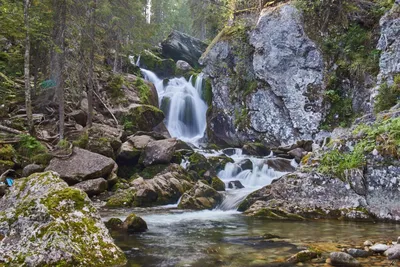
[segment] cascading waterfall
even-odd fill
[[[170,79],[168,82],[158,78],[156,74],[151,71],[145,69],[141,69],[143,76],[155,85],[159,98],[159,105],[165,114],[166,118],[165,123],[172,137],[175,137],[187,142],[197,145],[199,141],[204,135],[206,128],[206,112],[208,107],[202,98],[203,78],[203,74],[198,75],[193,86],[192,76],[188,82],[184,77]],[[238,181],[245,187],[240,189],[237,188],[227,189],[223,203],[217,208],[220,210],[234,210],[244,200],[246,196],[266,185],[270,184],[272,180],[281,176],[285,173],[273,171],[265,162],[266,158],[262,158],[250,157],[243,154],[241,149],[236,149],[234,155],[229,155],[234,161],[234,163],[228,163],[223,170],[218,173],[218,177],[228,185],[229,182]],[[207,153],[201,149],[197,151],[203,154],[207,157],[221,155],[223,151],[215,151],[212,153]],[[239,164],[245,160],[250,160],[253,168],[242,169]],[[140,60],[140,56],[137,61],[132,63],[139,66]],[[132,57],[131,61],[135,61]],[[186,164],[181,165],[186,167]]]
[[[166,125],[172,137],[175,137],[190,143],[195,144],[203,137],[206,129],[206,116],[207,106],[205,102],[202,98],[203,74],[198,75],[193,86],[192,76],[188,81],[183,77],[170,79],[165,87],[164,80],[158,78],[156,74],[148,70],[142,69],[142,72],[146,80],[152,82],[155,86],[158,93],[160,107],[164,112],[166,116]]]

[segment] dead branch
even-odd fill
[[[8,127],[1,125],[0,126],[0,131],[3,131],[19,135],[24,134],[24,132]]]
[[[94,94],[104,106],[111,115],[115,122],[116,122],[116,126],[120,125],[119,124],[118,121],[112,112],[102,100],[98,94],[94,91],[93,92]]]

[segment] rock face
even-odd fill
[[[206,49],[207,45],[201,41],[186,34],[177,31],[173,31],[167,38],[167,39],[162,42],[162,52],[165,57],[174,59],[175,61],[182,60],[188,62],[191,66],[196,67],[199,65],[198,62],[199,59]]]
[[[381,32],[381,36],[378,43],[377,48],[381,51],[380,62],[379,61],[380,72],[378,76],[378,85],[375,89],[376,92],[379,89],[379,85],[384,84],[382,83],[387,82],[389,86],[393,84],[394,80],[394,75],[400,73],[400,42],[399,38],[400,32],[400,3],[397,1],[395,1],[393,8],[382,17],[380,21]]]
[[[0,200],[0,235],[5,236],[0,242],[0,261],[9,266],[19,265],[34,266],[58,266],[62,265],[75,266],[120,266],[126,264],[126,259],[124,254],[114,243],[102,221],[100,216],[85,193],[79,190],[69,187],[54,171],[44,173],[38,173],[26,178],[18,180],[7,195]]]
[[[108,177],[113,170],[116,164],[113,160],[107,157],[82,149],[78,148],[74,148],[72,156],[66,159],[55,158],[51,160],[50,165],[46,169],[46,171],[54,171],[58,173],[64,181],[71,185],[84,181],[101,177]]]
[[[211,209],[215,208],[219,204],[221,203],[223,198],[221,194],[211,187],[200,181],[194,186],[194,187],[183,195],[178,207],[184,209],[192,209],[196,210]]]
[[[310,139],[317,131],[325,112],[322,104],[324,93],[324,66],[323,57],[315,44],[305,35],[301,14],[296,8],[289,4],[282,4],[277,7],[265,9],[254,28],[254,24],[248,23],[244,28],[240,25],[234,25],[222,32],[199,61],[207,67],[203,70],[211,78],[213,97],[213,108],[208,117],[209,127],[208,131],[210,139],[215,142],[235,146],[241,145],[248,140],[258,140],[266,144],[276,145],[292,143],[300,139]]]

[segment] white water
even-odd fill
[[[193,84],[192,77],[187,81],[184,77],[169,79],[167,86],[164,85],[164,81],[158,78],[156,74],[148,70],[141,69],[145,79],[153,83],[157,90],[159,98],[159,104],[166,116],[165,123],[171,136],[196,145],[198,142],[204,135],[206,128],[206,118],[207,106],[202,97],[203,75],[199,74],[196,79],[194,87]]]

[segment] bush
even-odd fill
[[[19,136],[20,140],[17,146],[17,150],[20,155],[29,159],[32,159],[33,156],[40,154],[46,153],[47,151],[46,147],[40,143],[37,139],[29,135],[24,134]]]

